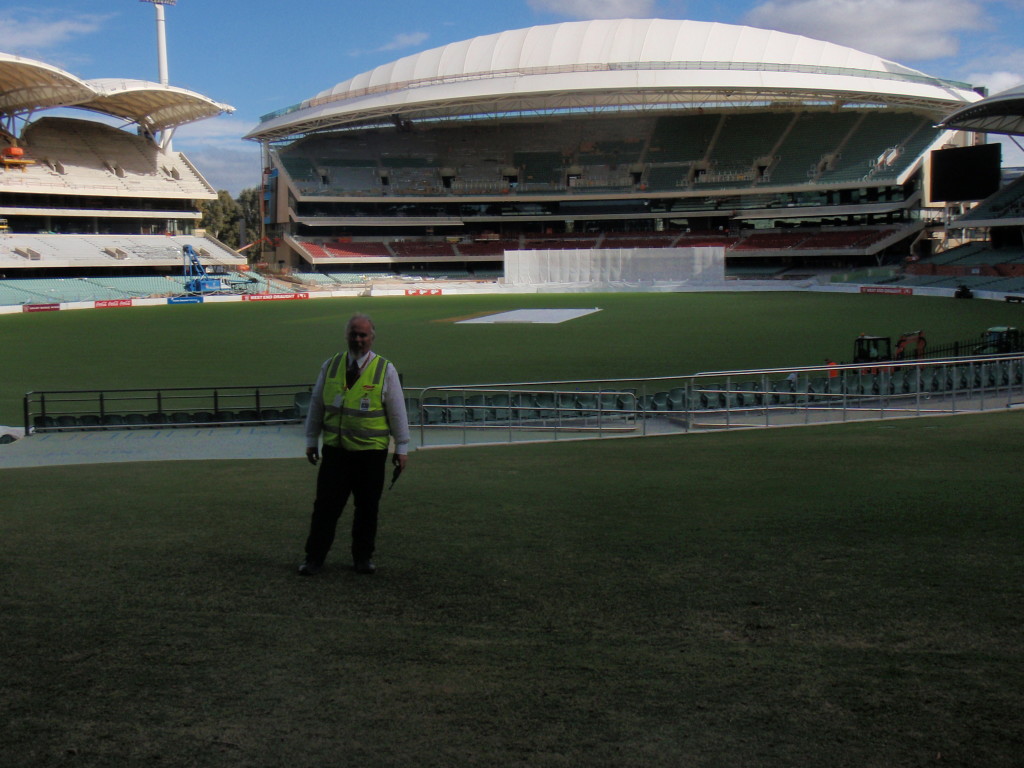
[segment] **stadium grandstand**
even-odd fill
[[[474,38],[396,60],[262,118],[247,138],[263,145],[265,220],[279,263],[315,282],[373,270],[388,274],[494,279],[504,273],[506,252],[722,247],[727,276],[783,276],[788,272],[899,264],[941,248],[949,204],[930,200],[931,152],[981,143],[984,136],[938,125],[946,115],[983,97],[966,83],[946,81],[851,48],[778,32],[724,24],[676,20],[595,20],[534,27]]]
[[[171,138],[176,127],[231,111],[230,107],[193,92],[163,84],[123,79],[84,80],[43,62],[0,53],[0,304],[14,304],[169,295],[182,292],[184,246],[189,244],[209,270],[229,274],[245,268],[246,258],[195,230],[201,217],[199,201],[216,199],[217,193],[184,154],[171,149]]]
[[[907,285],[938,287],[963,286],[969,289],[1024,293],[1024,178],[1019,169],[1005,169],[1001,187],[974,205],[964,205],[961,213],[952,217],[946,229],[950,248],[907,264],[904,275],[894,282]],[[940,127],[974,132],[981,135],[997,134],[1015,137],[1024,136],[1024,84],[961,107],[941,120]],[[968,167],[954,169],[962,179],[977,176],[977,168],[967,156]],[[959,196],[968,203],[978,197],[969,193]]]

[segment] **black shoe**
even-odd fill
[[[355,562],[354,568],[357,574],[375,574],[376,567],[372,560],[360,560]]]
[[[317,574],[321,571],[323,566],[322,563],[308,560],[299,566],[298,573],[304,576],[312,576]]]

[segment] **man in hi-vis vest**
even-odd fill
[[[306,457],[313,466],[320,461],[315,502],[305,549],[306,557],[298,572],[303,575],[314,575],[320,572],[334,540],[337,523],[350,494],[354,500],[351,549],[356,573],[371,574],[376,570],[373,560],[380,498],[384,487],[390,437],[394,437],[395,451],[392,461],[398,472],[405,468],[409,441],[409,428],[401,384],[395,366],[372,351],[375,334],[374,324],[367,315],[355,314],[346,325],[347,350],[325,361],[312,391],[305,427],[307,442]],[[322,434],[322,449],[317,448]]]

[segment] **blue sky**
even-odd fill
[[[236,113],[178,129],[174,147],[188,154],[215,187],[236,193],[259,182],[258,146],[240,139],[264,114],[295,103],[380,64],[436,46],[514,28],[592,18],[670,18],[745,24],[819,38],[873,53],[932,74],[988,87],[994,93],[1024,82],[1024,0],[592,0],[382,0],[375,2],[327,0],[180,0],[165,9],[170,83],[234,106]],[[0,8],[0,51],[45,61],[84,79],[114,77],[158,81],[155,14],[152,4],[138,0],[36,0]],[[1024,165],[1024,154],[1011,144],[1004,152],[1004,164]]]

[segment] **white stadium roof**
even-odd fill
[[[799,104],[890,104],[935,111],[937,117],[980,98],[968,84],[946,81],[855,49],[791,34],[736,25],[679,20],[625,19],[570,22],[508,31],[457,42],[397,60],[346,80],[306,101],[266,116],[246,139],[278,140],[328,128],[385,123],[392,119],[414,120],[491,114],[684,106],[758,105],[778,101]]]
[[[42,109],[61,107],[76,107],[114,116],[137,123],[153,133],[235,110],[231,107],[188,90],[146,81],[117,79],[101,79],[85,81],[48,64],[0,52],[0,115],[7,116],[23,115]]]

